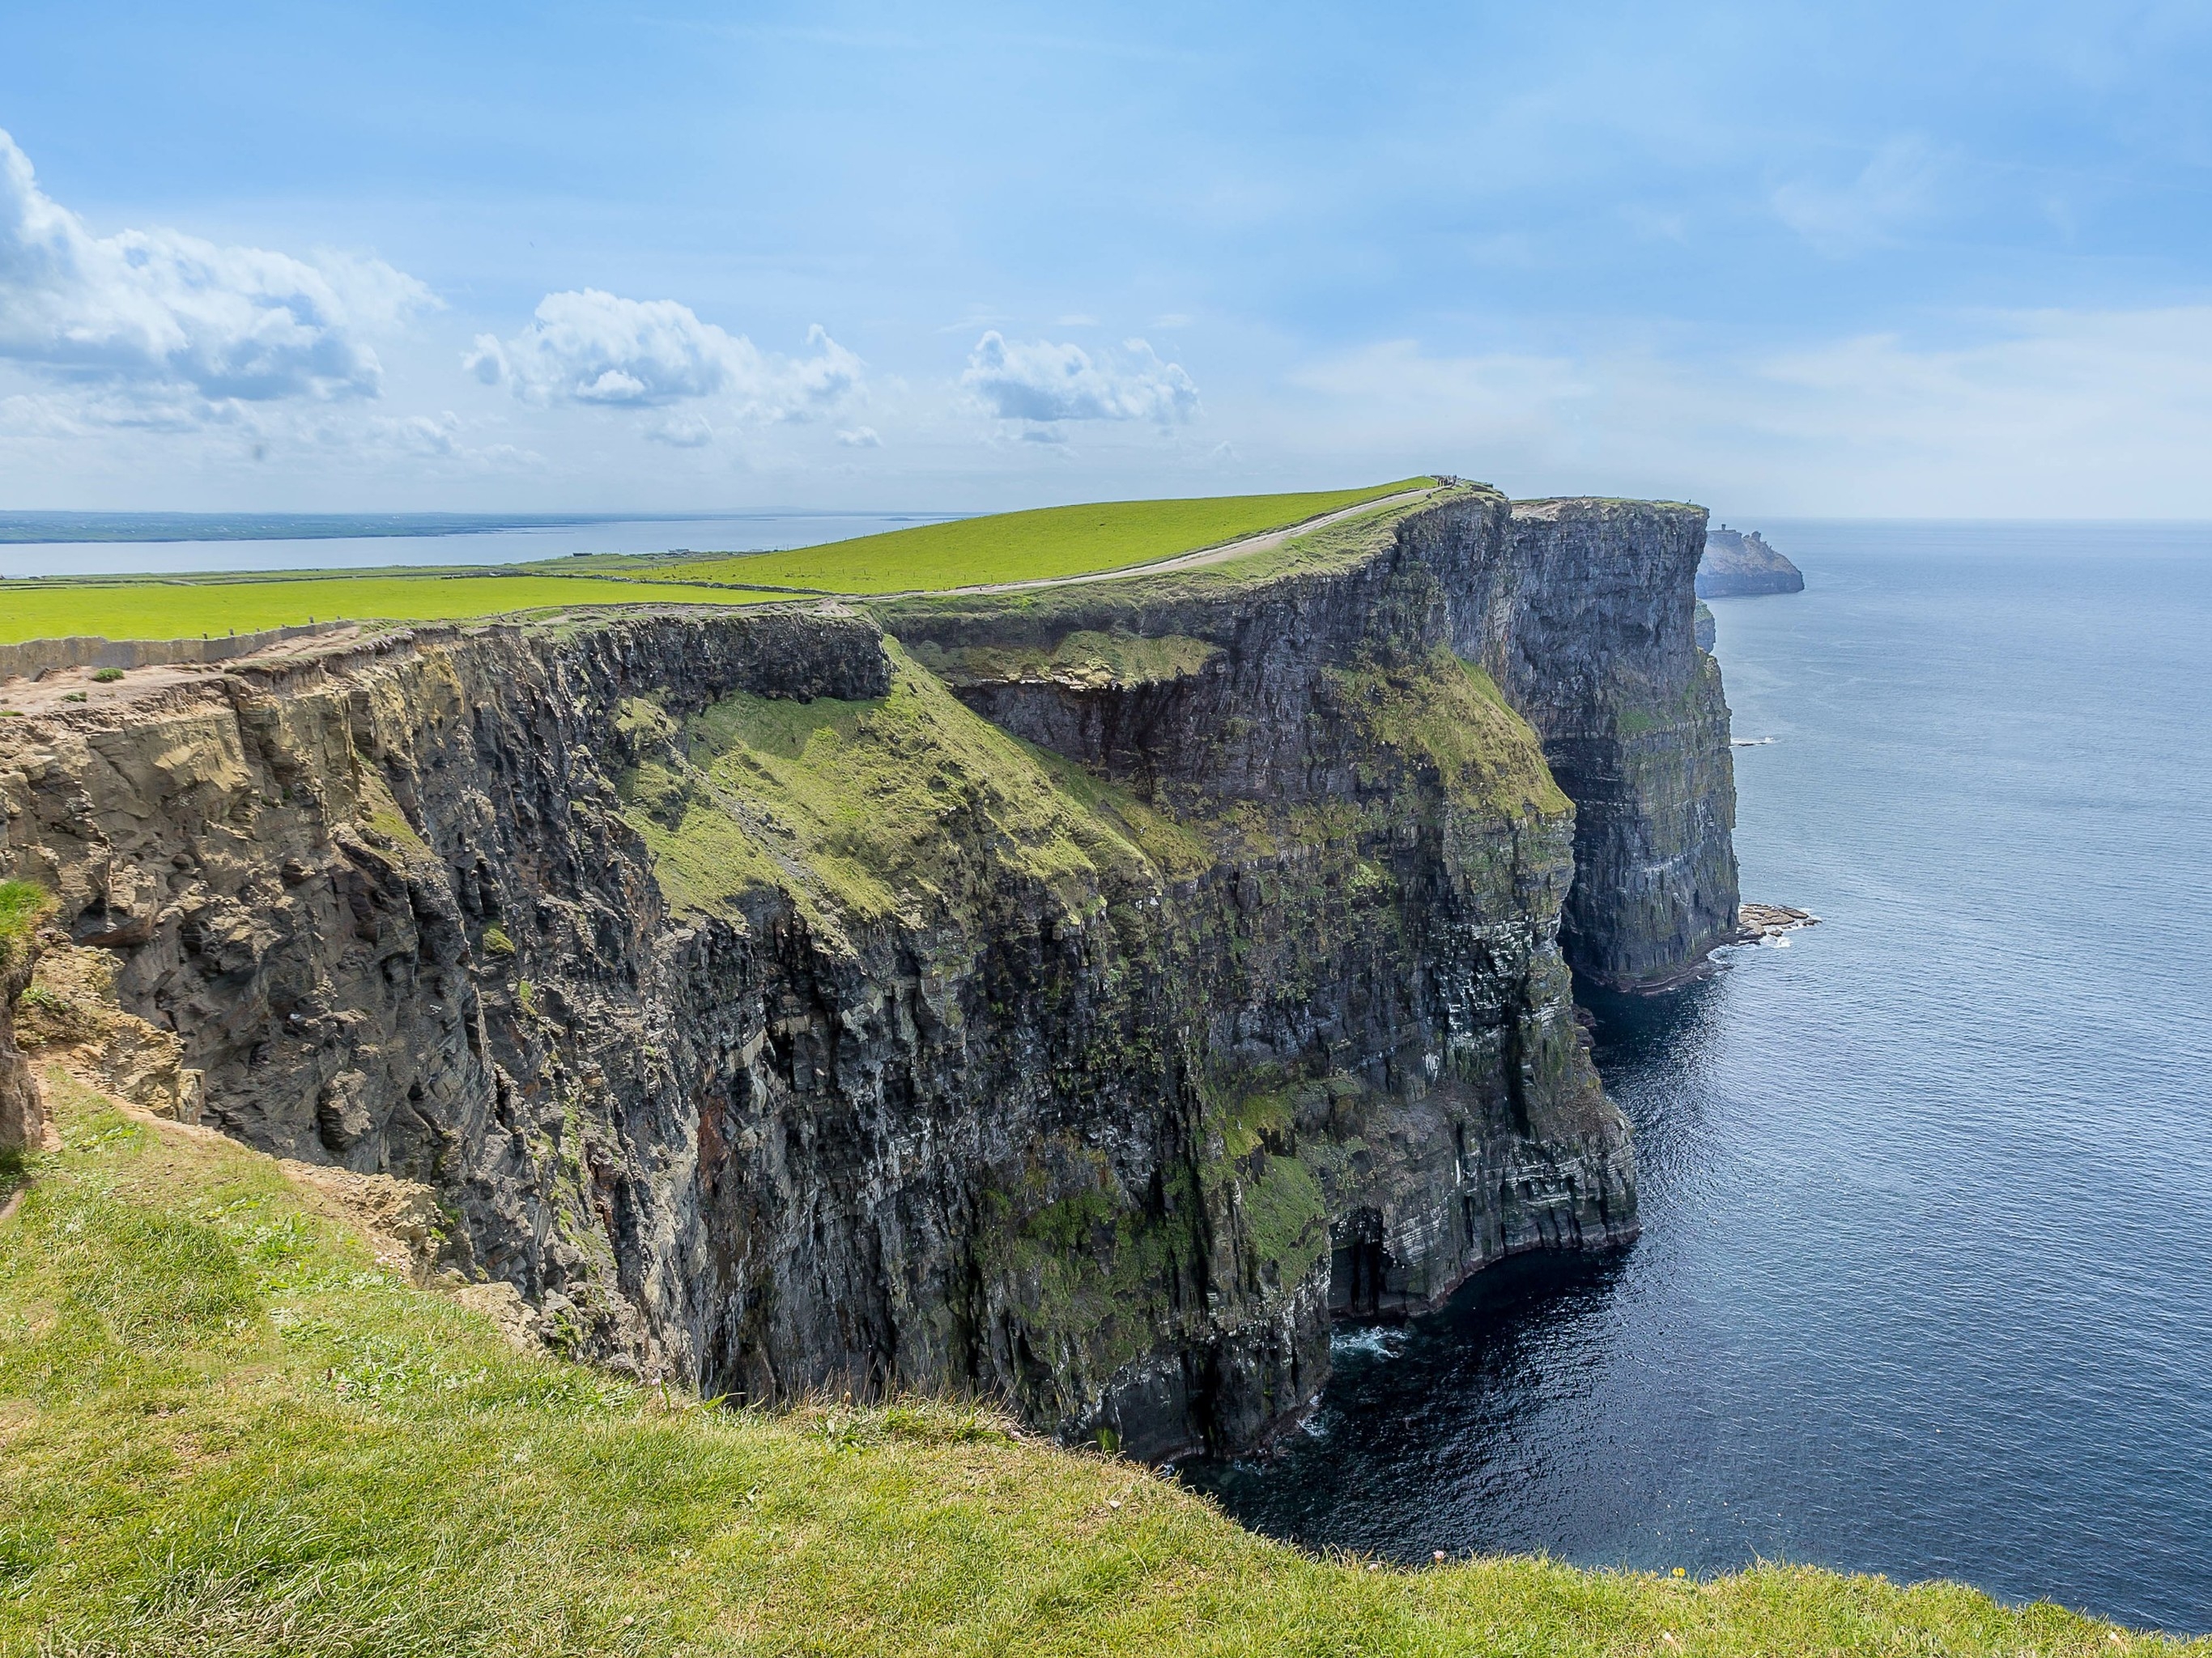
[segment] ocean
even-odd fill
[[[1600,1071],[1638,1133],[1644,1236],[1603,1261],[1520,1259],[1476,1278],[1442,1312],[1403,1327],[1341,1331],[1322,1407],[1280,1458],[1187,1471],[1250,1526],[1304,1543],[1425,1561],[1431,1550],[1543,1552],[1577,1564],[1721,1572],[1763,1558],[1972,1583],[2012,1601],[2042,1598],[2177,1633],[2212,1631],[2212,525],[1775,523],[1759,526],[1807,573],[1803,594],[1713,603],[1735,737],[1743,896],[1811,908],[1824,922],[1777,945],[1734,950],[1714,977],[1658,999],[1592,997]]]

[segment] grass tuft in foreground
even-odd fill
[[[2044,1605],[2009,1610],[1972,1591],[1772,1566],[1708,1582],[1578,1570],[1534,1559],[1483,1559],[1416,1573],[1311,1558],[1240,1531],[1199,1498],[1126,1463],[1043,1445],[972,1405],[914,1401],[866,1409],[825,1400],[782,1414],[723,1411],[504,1347],[488,1321],[379,1266],[362,1239],[267,1159],[208,1134],[128,1114],[53,1071],[48,1082],[64,1148],[32,1160],[33,1182],[0,1242],[0,1652],[70,1655],[374,1655],[796,1654],[2097,1653],[2176,1649]]]
[[[55,909],[56,900],[46,888],[33,882],[13,879],[0,883],[0,979],[3,979],[25,964],[33,935]]]

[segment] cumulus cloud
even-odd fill
[[[105,391],[109,401],[87,404],[87,417],[126,414],[141,401],[178,407],[185,393],[216,402],[374,398],[381,388],[382,368],[366,337],[434,301],[425,286],[380,260],[322,254],[309,261],[258,248],[222,246],[172,230],[126,230],[102,238],[40,190],[29,159],[0,131],[0,355],[49,377]]]
[[[1044,424],[1070,420],[1152,421],[1165,425],[1188,421],[1199,410],[1197,386],[1179,364],[1161,361],[1146,341],[1130,339],[1119,358],[1102,353],[1097,358],[1073,343],[1009,342],[995,330],[985,332],[972,351],[960,383],[981,407],[1000,419]]]
[[[809,331],[810,355],[791,358],[761,351],[747,338],[702,320],[688,307],[672,300],[636,301],[593,288],[546,295],[526,328],[504,343],[490,334],[477,337],[464,366],[486,384],[503,385],[528,404],[652,409],[707,398],[723,400],[741,420],[805,420],[838,406],[862,381],[861,361],[816,326]],[[648,429],[648,435],[687,446],[712,438],[703,421],[664,421]]]

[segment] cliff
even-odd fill
[[[1562,943],[1575,968],[1610,988],[1646,989],[1674,982],[1736,932],[1739,891],[1732,837],[1735,809],[1728,717],[1717,663],[1697,644],[1692,579],[1706,536],[1703,509],[1672,505],[1582,499],[1517,503],[1510,524],[1511,553],[1480,631],[1459,641],[1462,651],[1492,665],[1501,685],[1537,731],[1554,777],[1577,804],[1575,884],[1562,920]]]
[[[121,1009],[177,1035],[210,1123],[264,1151],[423,1181],[448,1211],[448,1264],[514,1284],[564,1349],[748,1399],[890,1384],[988,1391],[1039,1424],[1151,1455],[1247,1445],[1304,1407],[1325,1378],[1329,1314],[1419,1306],[1504,1253],[1614,1244],[1635,1233],[1632,1155],[1577,1036],[1561,945],[1613,980],[1676,972],[1703,946],[1727,855],[1727,747],[1717,675],[1689,643],[1688,511],[1561,502],[1522,511],[1465,485],[1211,570],[1029,593],[884,605],[608,614],[332,641],[222,666],[149,669],[0,726],[6,867],[54,892],[76,944],[111,953]]]
[[[1771,548],[1758,531],[1734,531],[1724,527],[1708,531],[1703,558],[1698,568],[1694,589],[1698,598],[1765,595],[1802,592],[1804,585],[1802,574],[1790,561]]]

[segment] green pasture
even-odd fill
[[[251,632],[321,620],[443,621],[573,605],[637,603],[748,604],[779,598],[774,588],[865,595],[1040,580],[1124,569],[1299,524],[1319,516],[1426,485],[1428,478],[1413,478],[1352,490],[1087,504],[935,524],[793,551],[690,559],[594,557],[574,574],[538,565],[513,571],[283,572],[258,576],[25,580],[0,583],[0,644],[70,635],[157,640]]]
[[[319,620],[443,621],[559,606],[633,603],[730,604],[753,602],[773,596],[720,588],[544,575],[378,575],[210,580],[170,579],[88,582],[9,581],[0,585],[0,643],[73,635],[158,640],[253,632]]]
[[[1428,485],[1431,479],[1417,477],[1351,490],[1098,503],[1040,509],[923,525],[793,551],[732,556],[656,565],[638,574],[656,580],[702,580],[805,588],[847,594],[878,594],[1052,579],[1127,568],[1288,526],[1348,507]]]

